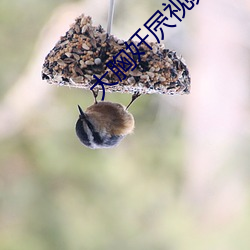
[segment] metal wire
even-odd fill
[[[109,34],[111,34],[112,28],[113,19],[114,11],[115,4],[115,0],[110,0],[110,4],[109,8],[108,17],[107,32]]]

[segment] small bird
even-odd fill
[[[86,109],[85,113],[79,105],[78,106],[79,112],[80,114],[75,127],[77,136],[84,145],[92,149],[105,148],[110,148],[118,145],[121,140],[127,135],[132,133],[134,129],[134,119],[131,113],[128,112],[127,109],[140,94],[136,92],[132,97],[132,99],[127,108],[119,103],[115,103],[103,101],[99,102],[96,101],[97,93],[96,95],[93,91],[95,99],[95,103]]]

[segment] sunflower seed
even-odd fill
[[[91,48],[86,44],[84,43],[83,42],[82,47],[83,49],[88,50]]]

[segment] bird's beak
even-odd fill
[[[78,109],[80,114],[80,118],[86,118],[85,114],[79,105],[78,104]]]

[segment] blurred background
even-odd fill
[[[108,250],[112,249],[127,250],[223,250],[250,250],[250,87],[250,4],[249,0],[218,0],[202,1],[186,14],[185,19],[174,28],[165,28],[165,46],[183,56],[189,68],[192,80],[191,94],[186,96],[171,96],[149,95],[140,97],[130,109],[136,120],[135,134],[129,136],[115,149],[91,150],[82,146],[75,135],[74,126],[78,117],[77,104],[85,108],[93,103],[91,91],[49,85],[41,80],[41,70],[44,58],[78,15],[82,13],[92,16],[94,23],[106,27],[109,0],[87,0],[83,1],[57,0],[1,0],[0,5],[0,217],[0,250]],[[128,39],[157,10],[163,9],[161,0],[117,0],[114,19],[113,34],[122,39]],[[105,99],[126,105],[132,96],[124,94],[107,94]]]

